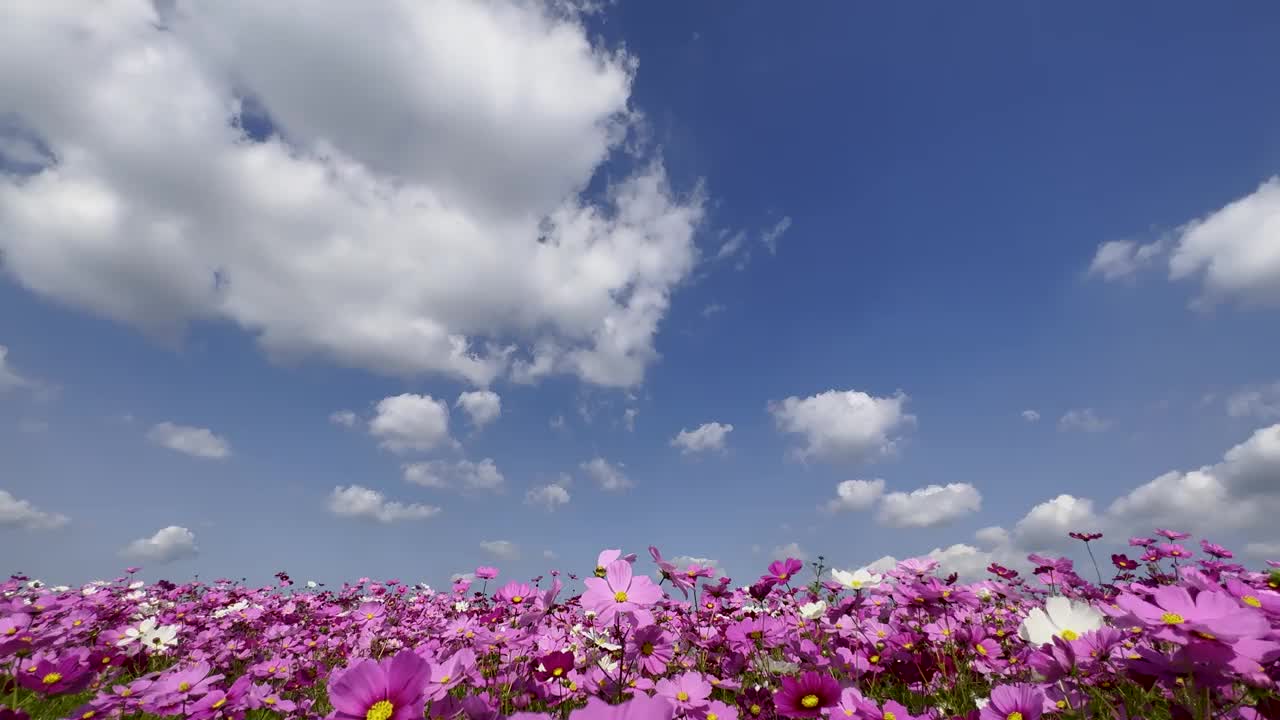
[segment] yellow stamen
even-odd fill
[[[226,697],[223,697],[211,705],[211,709],[217,709],[225,705],[227,701]]]
[[[517,595],[513,596],[511,600],[514,604],[518,604],[522,602],[524,598],[523,596]]]
[[[811,694],[803,696],[800,703],[803,708],[812,708],[816,707],[820,704],[820,700],[817,695]]]
[[[617,591],[614,596],[616,602],[626,602],[628,598],[626,591]]]
[[[181,682],[178,687],[180,692],[184,692],[189,691],[191,687],[190,683],[185,682]]]
[[[1023,720],[1023,716],[1022,713],[1015,711],[1006,716],[1006,720]]]
[[[55,672],[51,672],[42,677],[42,683],[46,685],[51,685],[60,681],[63,676],[59,673]]]
[[[1256,597],[1251,595],[1242,596],[1242,600],[1245,604],[1255,608],[1260,608],[1262,604],[1260,600]],[[12,630],[10,632],[12,635]]]
[[[1185,618],[1176,613],[1166,612],[1161,615],[1161,619],[1162,623],[1170,625],[1177,625],[1185,622]]]
[[[1064,640],[1070,641],[1074,641],[1078,639],[1079,635],[1075,631],[1068,629],[1062,631],[1061,636]]]
[[[676,693],[676,699],[682,702],[688,701],[689,697],[688,693],[682,690]]]

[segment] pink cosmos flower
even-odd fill
[[[674,713],[674,706],[664,698],[638,694],[634,698],[619,705],[611,705],[597,697],[592,697],[586,706],[570,714],[570,720],[671,720]]]
[[[528,584],[511,581],[496,593],[497,598],[515,605],[521,605],[532,599],[534,595],[534,589]]]
[[[1154,591],[1151,603],[1131,594],[1121,594],[1115,602],[1120,608],[1135,615],[1153,629],[1152,637],[1177,642],[1184,642],[1189,635],[1230,642],[1244,638],[1261,638],[1269,632],[1269,624],[1261,613],[1247,611],[1231,596],[1221,592],[1200,591],[1193,600],[1187,589],[1181,586],[1163,586]]]
[[[405,649],[389,659],[381,661],[363,660],[334,675],[328,683],[329,700],[334,707],[333,720],[417,720],[422,718],[426,701],[425,690],[431,667],[429,663],[411,651]]]
[[[797,718],[820,717],[826,708],[834,707],[841,700],[841,688],[834,678],[827,674],[814,671],[809,671],[798,677],[782,677],[780,689],[774,694],[773,699],[777,713],[786,717]]]
[[[479,566],[474,570],[475,577],[486,580],[496,578],[499,573],[498,569],[490,566]]]
[[[796,558],[788,558],[772,562],[768,567],[768,573],[761,578],[762,581],[780,584],[788,584],[803,568],[803,562]]]
[[[593,577],[584,579],[586,589],[581,598],[582,605],[596,613],[601,622],[608,623],[619,613],[632,613],[642,625],[652,624],[652,617],[645,608],[655,603],[663,597],[662,591],[647,576],[634,576],[630,562],[619,559],[607,565],[605,578]]]
[[[992,689],[989,703],[982,710],[979,716],[981,720],[1006,720],[1010,718],[1019,718],[1023,720],[1039,720],[1043,712],[1045,698],[1043,692],[1033,686],[1025,685],[1002,685]]]
[[[705,680],[701,674],[696,672],[687,672],[673,678],[664,678],[658,681],[655,686],[656,694],[672,703],[677,710],[683,713],[688,713],[705,707],[712,690],[711,684]]]

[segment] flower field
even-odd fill
[[[990,579],[967,584],[940,574],[931,559],[911,559],[886,572],[828,570],[787,558],[744,587],[697,565],[677,568],[650,547],[653,563],[607,549],[583,574],[510,581],[488,566],[444,592],[391,580],[331,588],[299,586],[282,573],[276,586],[255,588],[230,581],[144,584],[125,577],[75,588],[50,588],[16,575],[0,585],[0,719],[144,717],[405,720],[412,718],[689,718],[701,720],[808,718],[1036,720],[1040,718],[1280,718],[1280,562],[1249,570],[1215,543],[1186,544],[1182,533],[1160,530],[1155,538],[1132,538],[1130,554],[1111,556],[1111,567],[1076,570],[1070,560],[1031,556],[1036,569],[1025,576],[993,564]],[[1088,545],[1097,535],[1072,534]]]

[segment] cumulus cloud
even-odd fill
[[[7,358],[9,350],[6,346],[0,344],[0,393],[11,389],[27,387],[31,386],[32,382],[18,373],[7,362]]]
[[[499,558],[506,560],[512,560],[519,557],[519,548],[515,543],[505,540],[487,540],[480,542],[480,547],[487,552]]]
[[[0,176],[0,248],[8,275],[33,292],[172,340],[192,321],[223,321],[242,327],[276,361],[314,355],[388,375],[444,374],[481,387],[506,374],[528,380],[559,372],[605,386],[635,386],[657,354],[653,343],[674,291],[690,274],[698,256],[693,237],[704,216],[704,193],[672,191],[661,159],[629,142],[641,114],[628,104],[638,63],[626,50],[602,47],[577,14],[549,11],[543,3],[373,0],[337,12],[317,1],[298,6],[233,0],[215,3],[26,3],[9,14],[0,30],[0,115],[17,115],[23,135],[48,148],[43,165],[22,176]],[[583,192],[603,166],[625,161],[599,195]]]
[[[981,508],[981,493],[970,483],[951,483],[946,485],[931,485],[909,492],[893,492],[884,496],[880,503],[879,520],[882,524],[893,527],[917,528],[941,525],[968,514],[976,512]]]
[[[1093,433],[1102,432],[1108,429],[1111,425],[1111,421],[1100,418],[1094,409],[1090,408],[1068,410],[1059,420],[1057,428],[1061,431],[1077,431]]]
[[[193,533],[188,528],[177,526],[168,526],[158,531],[150,537],[134,540],[120,552],[124,557],[137,561],[148,563],[165,564],[197,555],[198,551]]]
[[[19,527],[33,530],[56,529],[64,526],[70,521],[65,515],[47,512],[38,508],[28,501],[19,499],[6,490],[0,489],[0,527]]]
[[[882,479],[863,480],[855,479],[839,482],[836,487],[836,498],[828,501],[824,506],[825,511],[832,513],[842,511],[857,511],[869,509],[883,496],[886,482]]]
[[[1252,193],[1182,227],[1169,261],[1170,277],[1175,280],[1197,276],[1201,281],[1201,294],[1196,303],[1207,306],[1224,299],[1234,299],[1246,305],[1263,306],[1280,306],[1280,177],[1272,177]]]
[[[795,558],[803,561],[807,561],[809,557],[808,552],[801,547],[797,542],[791,542],[786,544],[777,546],[773,548],[770,554],[770,558],[777,559]]]
[[[571,483],[571,478],[568,474],[562,473],[556,482],[533,487],[526,494],[526,503],[533,505],[542,506],[548,511],[553,511],[558,507],[569,503],[571,498],[568,488]]]
[[[696,564],[702,567],[716,570],[721,566],[717,560],[705,557],[688,555],[678,555],[666,559],[679,569],[684,569],[691,565]]]
[[[608,491],[621,491],[633,486],[632,481],[626,476],[621,463],[615,465],[610,463],[602,457],[597,457],[580,464],[580,468],[590,477],[597,482],[602,489]]]
[[[453,462],[440,460],[409,463],[402,466],[403,477],[407,482],[425,487],[441,489],[456,488],[468,491],[487,491],[502,492],[505,488],[505,479],[492,458],[486,458],[478,462],[463,460]]]
[[[1033,551],[1060,548],[1068,541],[1067,534],[1073,531],[1090,532],[1100,530],[1101,519],[1095,512],[1092,501],[1065,493],[1034,506],[1014,527],[1014,535],[1020,545]]]
[[[1226,409],[1229,416],[1237,418],[1252,418],[1260,420],[1268,420],[1280,417],[1280,381],[1270,385],[1239,390],[1226,397]]]
[[[162,422],[153,426],[147,433],[148,440],[163,447],[195,457],[211,459],[225,459],[231,455],[230,444],[225,438],[214,433],[210,429],[175,424],[170,422]]]
[[[1039,421],[1041,417],[1040,413],[1033,409],[1029,409],[1022,411],[1021,416],[1025,421],[1032,423]]]
[[[401,453],[413,450],[427,451],[449,442],[449,409],[447,404],[430,396],[405,393],[397,396],[386,397],[377,404],[375,417],[369,422],[369,430],[371,434],[381,439],[381,446],[394,452]]]
[[[1165,243],[1160,241],[1140,245],[1132,241],[1110,241],[1100,245],[1090,265],[1089,272],[1106,280],[1117,280],[1132,276],[1153,263],[1167,249]]]
[[[335,487],[329,498],[328,508],[333,514],[343,517],[368,519],[387,524],[404,520],[427,519],[442,512],[439,507],[415,503],[409,504],[387,500],[381,492],[358,485]]]
[[[724,451],[727,436],[735,427],[731,424],[724,424],[717,422],[709,422],[701,425],[692,431],[683,429],[670,441],[671,446],[680,448],[682,454],[710,451]]]
[[[484,390],[486,391],[473,391],[460,393],[454,407],[461,407],[467,414],[472,425],[478,429],[483,427],[498,419],[501,414],[501,398],[496,392]]]
[[[804,398],[793,396],[779,402],[771,402],[768,407],[780,432],[802,436],[805,444],[792,452],[801,459],[816,459],[838,461],[862,461],[895,455],[901,442],[900,433],[915,424],[916,418],[903,410],[908,397],[902,392],[886,397],[874,397],[864,392],[831,390]]]
[[[333,424],[349,428],[353,428],[358,422],[358,417],[352,410],[339,410],[330,414],[329,421]]]

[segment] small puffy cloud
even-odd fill
[[[976,512],[981,508],[981,493],[970,483],[952,483],[945,485],[931,485],[909,492],[893,492],[884,496],[880,503],[879,520],[882,524],[893,527],[917,528],[941,525],[968,514]]]
[[[1015,525],[1013,533],[1019,545],[1034,551],[1061,547],[1068,542],[1068,533],[1073,531],[1090,532],[1101,530],[1101,519],[1095,512],[1092,501],[1067,494],[1060,494],[1054,498],[1036,505]]]
[[[480,542],[480,547],[487,552],[499,558],[506,560],[512,560],[519,557],[519,549],[516,544],[506,540],[487,540]]]
[[[0,392],[17,388],[29,387],[34,383],[16,372],[7,362],[8,349],[5,345],[0,345]]]
[[[855,479],[843,481],[837,484],[836,489],[837,497],[827,502],[824,507],[827,512],[852,511],[857,511],[869,509],[883,496],[886,482],[882,479],[863,480]]]
[[[330,414],[329,421],[333,424],[349,428],[355,427],[358,422],[358,418],[355,412],[348,410],[339,410]]]
[[[453,462],[442,460],[436,460],[411,463],[402,465],[403,476],[406,481],[420,486],[441,489],[456,488],[468,491],[477,491],[482,490],[500,492],[505,488],[505,479],[492,458],[486,458],[478,462],[463,460]]]
[[[177,526],[168,526],[158,531],[150,537],[134,540],[120,552],[124,557],[146,563],[164,564],[195,556],[198,552],[194,535],[188,528]]]
[[[367,519],[386,524],[404,520],[426,519],[436,515],[442,511],[439,507],[415,503],[409,504],[387,500],[381,492],[358,485],[343,486],[335,487],[329,498],[328,507],[333,514],[343,517]]]
[[[501,414],[501,398],[496,392],[486,390],[465,392],[461,393],[455,403],[455,407],[461,407],[468,416],[472,425],[476,428],[480,429],[498,419]]]
[[[779,402],[771,402],[768,407],[780,432],[801,435],[805,444],[793,451],[799,458],[838,461],[865,461],[896,454],[900,443],[900,433],[915,424],[916,418],[903,410],[908,398],[902,391],[887,397],[874,397],[864,392],[831,390],[804,398],[793,396]]]
[[[777,253],[777,241],[788,231],[792,224],[792,219],[788,216],[784,216],[772,227],[762,232],[761,241],[772,255]]]
[[[988,546],[995,546],[1007,544],[1010,539],[1009,533],[1004,528],[997,526],[990,526],[979,529],[975,533],[975,540]]]
[[[1033,409],[1028,409],[1021,412],[1021,416],[1026,422],[1033,423],[1039,421],[1041,417],[1040,413]]]
[[[7,491],[0,488],[0,527],[18,527],[35,530],[54,529],[65,526],[69,520],[65,515],[43,511],[28,501],[19,499]]]
[[[807,561],[809,557],[808,552],[801,547],[797,542],[792,542],[774,547],[770,554],[770,558],[777,559],[795,558],[803,561]]]
[[[429,395],[405,394],[387,397],[377,403],[375,416],[369,423],[369,430],[371,434],[381,439],[381,446],[393,452],[401,453],[413,450],[424,451],[433,449],[449,441],[449,409],[446,403]]]
[[[1280,382],[1267,386],[1245,389],[1232,393],[1226,400],[1226,410],[1229,416],[1236,418],[1252,418],[1260,420],[1267,420],[1280,418]]]
[[[671,446],[680,448],[682,454],[710,451],[724,451],[727,436],[735,427],[731,424],[724,424],[717,422],[709,422],[701,425],[692,431],[683,429],[669,442]]]
[[[1111,421],[1100,418],[1094,409],[1090,408],[1068,410],[1059,420],[1058,429],[1065,432],[1076,431],[1094,433],[1106,431],[1111,425]]]
[[[717,560],[705,557],[686,555],[678,555],[666,559],[679,569],[684,569],[691,565],[696,564],[702,567],[707,568],[717,569],[721,566]],[[795,554],[791,557],[798,557]]]
[[[571,476],[562,473],[557,481],[545,485],[535,486],[526,492],[526,503],[533,505],[541,506],[550,512],[558,507],[569,503],[571,498],[568,488],[571,482]]]
[[[1220,300],[1232,299],[1249,306],[1280,306],[1280,177],[1273,177],[1259,186],[1254,192],[1180,228],[1169,262],[1170,277],[1174,280],[1197,277],[1201,280],[1201,293],[1196,303],[1207,307]]]
[[[224,459],[231,454],[230,445],[225,438],[217,435],[209,429],[175,424],[170,422],[163,422],[153,426],[147,433],[147,438],[152,442],[163,447],[199,458],[216,459]]]
[[[580,464],[580,468],[604,490],[609,491],[620,491],[632,487],[633,483],[625,474],[621,462],[615,465],[610,463],[602,457],[597,457]]]
[[[1130,277],[1151,264],[1165,251],[1166,245],[1161,241],[1140,245],[1134,241],[1109,241],[1100,245],[1091,263],[1089,270],[1090,274],[1100,276],[1105,280],[1118,280]]]

